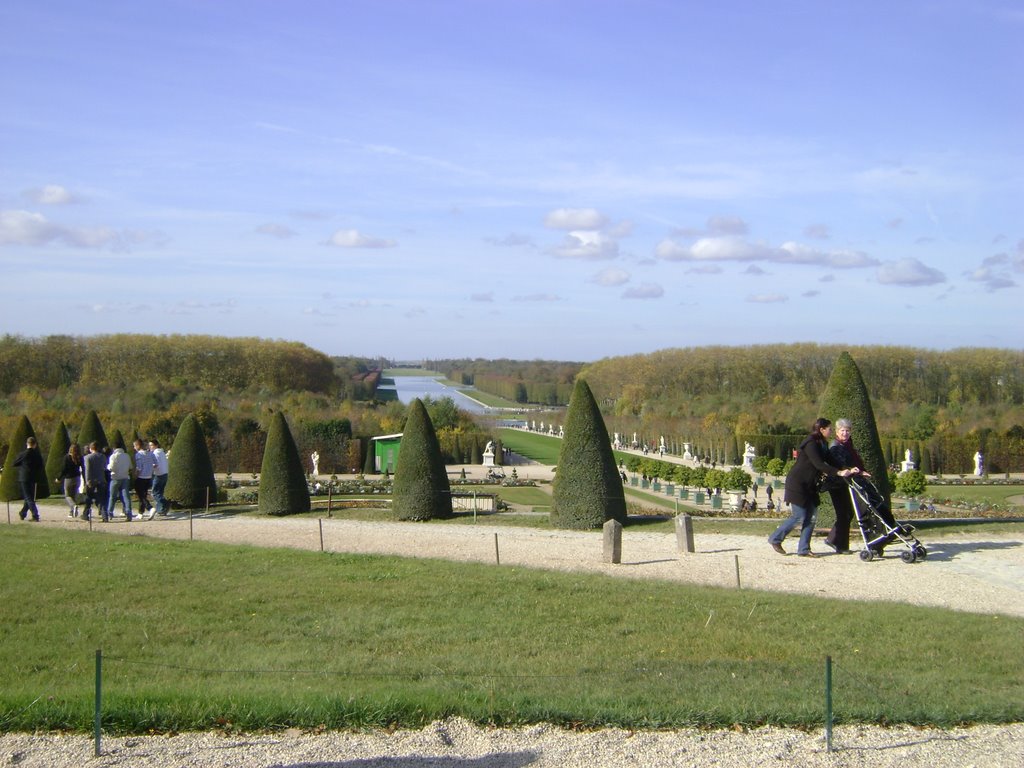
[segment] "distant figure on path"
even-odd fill
[[[166,515],[168,511],[168,505],[164,493],[168,478],[169,467],[167,453],[161,448],[158,439],[151,439],[148,444],[154,460],[154,466],[153,483],[151,488],[154,506],[154,511],[162,515]],[[151,510],[150,520],[153,514]]]
[[[39,523],[39,513],[36,503],[36,481],[39,471],[43,469],[44,464],[35,436],[29,436],[26,441],[26,449],[16,456],[13,465],[18,468],[18,480],[23,496],[23,506],[19,513],[20,519],[25,520],[30,512],[34,521]]]

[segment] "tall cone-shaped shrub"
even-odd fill
[[[23,415],[19,422],[11,439],[8,454],[4,463],[3,473],[0,477],[0,500],[7,501],[19,500],[23,498],[20,485],[18,481],[18,469],[14,464],[16,457],[25,450],[28,437],[36,437],[35,432],[27,416]],[[49,497],[49,487],[44,466],[40,468],[36,478],[36,499]],[[38,444],[39,449],[42,450],[42,446]]]
[[[120,448],[127,453],[130,453],[128,446],[120,429],[115,429],[110,439],[110,446],[111,450],[118,448]],[[133,468],[134,466],[134,460],[133,462]]]
[[[613,519],[625,524],[627,516],[624,492],[605,424],[589,386],[578,378],[569,404],[554,483],[551,522],[554,527],[569,529],[593,529],[602,527],[605,522]]]
[[[109,442],[102,425],[95,410],[88,413],[80,430],[78,438],[78,442],[83,451],[83,455],[88,452],[88,447],[92,442],[96,442],[99,449],[109,446]]]
[[[46,476],[53,487],[61,487],[54,482],[60,475],[63,468],[64,458],[68,453],[71,443],[65,423],[61,420],[58,424],[47,455],[46,464]]]
[[[189,414],[182,422],[169,454],[169,477],[165,492],[166,498],[184,508],[198,508],[206,505],[208,491],[210,503],[216,500],[216,487],[211,460],[203,431],[194,414]]]
[[[286,515],[309,511],[311,507],[304,469],[295,442],[283,413],[277,410],[273,416],[269,428],[261,468],[258,502],[259,513],[273,515]]]
[[[410,404],[399,452],[393,487],[393,511],[397,520],[416,521],[451,517],[453,513],[450,486],[445,465],[433,424],[421,400],[417,398]]]
[[[820,411],[821,415],[834,421],[840,418],[849,419],[852,425],[852,440],[872,480],[889,504],[891,493],[888,479],[887,466],[868,392],[858,367],[849,353],[844,351],[837,360],[823,394]],[[819,517],[819,525],[825,525],[826,521]]]

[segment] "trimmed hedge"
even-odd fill
[[[448,518],[453,516],[450,485],[434,426],[421,400],[417,398],[410,405],[401,441],[393,486],[393,512],[396,519],[404,521],[421,521],[436,518]]]
[[[95,410],[91,410],[87,415],[79,433],[78,441],[84,456],[88,451],[88,447],[92,442],[96,442],[98,447],[101,451],[110,445],[103,427]]]
[[[23,415],[11,439],[8,454],[5,460],[3,472],[0,476],[0,500],[7,501],[22,500],[23,496],[18,479],[18,468],[13,465],[18,454],[25,450],[28,437],[37,437],[37,447],[42,452],[42,447],[27,416]],[[45,465],[39,469],[36,479],[36,499],[49,498],[49,483],[46,477]]]
[[[193,413],[189,414],[182,422],[169,454],[169,477],[165,492],[166,498],[181,507],[188,508],[197,508],[204,507],[207,501],[207,491],[211,502],[216,501],[217,493],[212,464],[202,428]]]
[[[625,524],[627,517],[626,505],[621,477],[617,468],[606,427],[590,388],[583,379],[578,379],[568,409],[553,491],[551,522],[554,527],[570,529],[600,529],[606,521],[613,519]]]
[[[71,441],[65,424],[62,419],[58,424],[48,453],[45,465],[47,480],[57,488],[55,481],[60,475],[63,468],[64,460],[70,449]],[[62,486],[59,494],[63,493]]]
[[[271,515],[284,515],[308,512],[311,507],[309,493],[304,471],[295,441],[283,413],[277,410],[273,416],[268,432],[261,468],[258,502],[258,508],[261,513]]]

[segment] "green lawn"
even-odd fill
[[[521,430],[504,428],[496,430],[497,435],[502,442],[503,447],[509,448],[514,452],[545,465],[557,465],[559,453],[563,441],[559,438]]]
[[[0,533],[0,640],[0,730],[91,729],[95,649],[104,649],[104,726],[110,732],[419,725],[454,714],[479,722],[649,727],[772,723],[808,725],[822,723],[824,655],[835,658],[834,700],[841,721],[939,723],[1020,721],[1024,716],[1024,666],[1019,663],[1024,620],[908,606],[895,607],[815,598],[463,563],[280,550],[112,536],[26,526],[5,526]]]

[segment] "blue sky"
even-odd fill
[[[476,1],[106,2],[7,0],[0,9],[4,109],[0,110],[0,258],[6,307],[2,331],[17,334],[203,333],[299,340],[330,354],[588,360],[673,347],[791,342],[1022,347],[1024,258],[1024,3],[1017,0],[892,0],[886,2]]]

